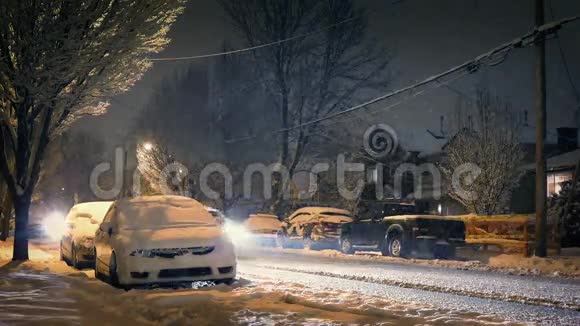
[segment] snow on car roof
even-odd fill
[[[205,206],[193,199],[185,197],[175,196],[145,196],[128,199],[119,200],[117,205],[119,221],[122,226],[128,228],[152,228],[168,226],[201,225],[216,225],[216,220],[207,210]]]
[[[104,219],[105,215],[108,211],[113,202],[111,200],[106,202],[92,202],[80,203],[72,207],[69,214],[67,215],[67,219],[77,218],[76,215],[80,213],[83,214],[90,214],[92,218],[98,221],[102,221]]]
[[[252,214],[244,223],[245,227],[251,230],[279,230],[282,224],[278,219],[277,216],[268,214]]]
[[[348,216],[351,216],[351,213],[347,210],[330,207],[304,207],[297,210],[292,214],[305,212],[313,214],[322,214],[327,213],[340,214]]]

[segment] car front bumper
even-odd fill
[[[121,259],[118,258],[118,276],[121,284],[132,285],[136,285],[158,283],[173,283],[212,280],[234,279],[236,275],[236,258],[234,252],[215,251],[205,255],[189,255],[177,256],[173,258],[153,257],[140,257],[127,255]]]
[[[81,262],[94,262],[95,258],[94,241],[92,238],[86,238],[78,238],[74,239],[74,243],[78,261]]]

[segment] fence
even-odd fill
[[[483,216],[473,215],[467,215],[453,216],[453,217],[464,221],[466,228],[466,241],[468,244],[491,245],[496,245],[501,247],[505,250],[511,250],[515,249],[524,254],[529,254],[530,245],[533,241],[534,237],[534,215],[503,215]]]

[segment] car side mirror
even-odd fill
[[[112,225],[108,222],[103,222],[99,227],[100,231],[101,231],[108,234],[110,236],[111,236],[113,232],[112,227]]]

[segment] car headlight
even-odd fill
[[[132,251],[130,254],[130,256],[141,257],[147,257],[149,258],[154,256],[153,252],[150,250],[146,250],[139,249]]]

